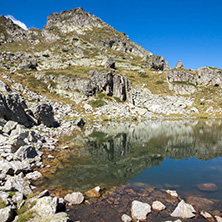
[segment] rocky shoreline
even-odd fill
[[[104,195],[100,198],[100,188],[95,188],[83,194],[76,192],[67,195],[63,198],[59,197],[51,196],[48,190],[39,193],[35,193],[36,188],[32,185],[32,181],[38,180],[43,175],[37,170],[50,167],[43,164],[42,159],[43,152],[48,151],[48,152],[57,151],[62,148],[57,147],[58,138],[75,130],[79,129],[78,125],[84,125],[84,121],[81,119],[77,121],[71,121],[63,120],[63,117],[67,115],[78,117],[73,111],[70,105],[64,105],[54,102],[43,96],[23,88],[7,76],[7,80],[13,82],[13,90],[1,80],[1,106],[0,151],[1,152],[0,169],[1,188],[0,197],[2,206],[0,210],[0,221],[70,221],[69,214],[72,219],[77,217],[74,215],[81,215],[80,221],[94,221],[86,218],[81,211],[85,211],[85,207],[89,213],[96,204],[105,204],[104,199],[108,200],[113,193]],[[210,209],[210,213],[204,211],[210,208],[203,209],[186,203],[174,192],[168,191],[169,194],[163,194],[165,191],[161,191],[165,199],[163,201],[156,193],[155,188],[151,188],[147,190],[150,198],[146,199],[141,199],[141,195],[136,191],[130,190],[134,194],[129,200],[130,194],[128,198],[127,207],[124,211],[118,204],[122,201],[120,197],[112,199],[111,204],[112,208],[116,206],[116,201],[119,200],[117,205],[121,209],[122,215],[115,221],[129,221],[133,220],[154,221],[160,221],[160,218],[155,215],[162,211],[161,215],[168,215],[167,220],[170,214],[171,222],[173,217],[180,218],[193,218],[199,221],[205,220],[212,221],[221,221],[221,212]],[[70,207],[68,212],[65,211],[67,203],[70,205],[76,205],[81,204],[77,210]],[[26,100],[15,89],[23,90],[23,94],[30,99]],[[163,204],[172,203],[169,208]],[[47,158],[54,158],[51,154]],[[88,213],[87,218],[92,218]],[[166,221],[163,216],[161,220]],[[92,203],[90,198],[94,198]],[[95,201],[95,197],[100,199]],[[63,147],[64,150],[69,147]],[[204,202],[207,200],[200,199]],[[138,199],[134,198],[138,195]],[[98,217],[96,221],[99,221]],[[162,200],[161,202],[156,201]]]

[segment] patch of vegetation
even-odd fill
[[[5,201],[0,198],[0,209],[7,207],[6,206],[6,205]]]
[[[21,215],[20,215],[17,221],[18,222],[24,222],[28,221],[33,218],[34,218],[34,212],[33,211],[29,211],[25,213]]]
[[[124,102],[118,97],[112,97],[117,101],[115,102],[122,103]]]
[[[196,85],[190,82],[184,81],[175,81],[172,83],[177,84],[190,85],[196,87]]]
[[[62,52],[66,53],[70,50],[67,49],[62,49]]]
[[[101,99],[95,99],[97,100],[93,100],[89,101],[89,104],[93,107],[95,108],[98,107],[104,106],[106,104],[105,101],[104,101]]]
[[[164,83],[164,81],[160,80],[159,80],[155,82],[157,83],[155,84],[160,85]]]
[[[144,73],[139,73],[139,76],[142,78],[149,78],[150,76]]]
[[[8,192],[7,192],[11,198],[14,196],[17,191],[10,191]]]
[[[19,209],[16,210],[18,211],[16,211],[18,215],[26,214],[24,213],[29,211],[28,210],[32,208],[36,203],[36,201],[31,202],[27,202],[27,200],[24,205]]]
[[[106,95],[107,94],[101,93],[100,93],[97,95],[99,99],[103,99]]]

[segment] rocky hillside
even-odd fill
[[[222,70],[209,67],[200,68],[197,70],[185,69],[182,63],[178,62],[175,68],[171,69],[165,59],[161,56],[157,56],[146,50],[141,46],[131,41],[125,33],[117,31],[99,18],[79,8],[52,14],[48,16],[46,24],[42,30],[34,29],[24,30],[2,15],[0,19],[0,68],[1,74],[0,78],[8,87],[13,85],[15,91],[28,99],[23,89],[27,89],[39,93],[55,101],[72,105],[75,116],[82,116],[86,119],[141,118],[148,118],[162,116],[222,116],[221,99]],[[14,83],[21,84],[21,87],[14,87]]]

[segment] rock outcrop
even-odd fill
[[[179,60],[174,68],[175,69],[184,69],[184,66],[182,62],[180,61]]]

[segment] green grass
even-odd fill
[[[89,104],[94,108],[104,106],[106,104],[105,101],[104,101],[101,99],[95,99],[97,100],[93,100],[89,101]]]
[[[6,205],[5,201],[0,198],[0,209],[7,207],[6,206]]]
[[[159,80],[155,82],[157,83],[155,84],[159,85],[164,84],[164,81],[160,80]]]
[[[28,221],[33,218],[34,218],[34,212],[32,211],[30,211],[25,213],[21,215],[20,215],[17,221],[18,222],[24,222]]]
[[[184,81],[174,81],[171,83],[177,84],[190,85],[196,87],[196,85],[190,82]]]

